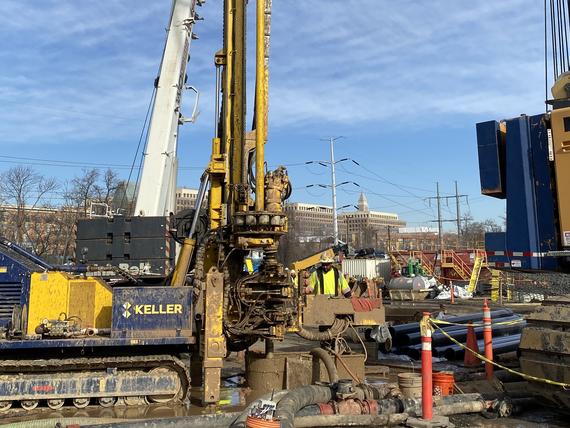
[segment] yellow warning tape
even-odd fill
[[[434,319],[430,319],[430,321],[436,324],[449,325],[462,326],[466,327],[470,325],[468,324],[464,324],[451,322],[443,320]],[[512,325],[524,322],[525,321],[522,317],[521,319],[499,322],[492,322],[491,325]],[[471,325],[474,327],[484,327],[484,324],[478,324],[472,323]]]
[[[441,332],[449,339],[456,344],[468,351],[472,353],[481,360],[489,363],[493,365],[509,372],[516,375],[520,376],[525,379],[544,383],[552,385],[561,387],[566,390],[570,388],[570,384],[554,381],[548,379],[536,377],[534,376],[519,372],[495,362],[476,352],[458,341],[437,325],[436,320],[430,319],[430,323],[437,329]]]

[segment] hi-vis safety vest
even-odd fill
[[[324,274],[325,274],[322,268],[318,268],[316,272],[317,274],[317,279],[318,283],[314,289],[314,294],[325,294],[324,289],[325,291],[325,285]],[[339,282],[340,274],[337,268],[331,267],[334,272],[334,278],[335,284],[334,291],[334,295],[338,297],[341,286]]]

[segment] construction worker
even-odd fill
[[[297,286],[298,284],[298,279],[296,271],[292,269],[289,273],[292,280],[293,284]]]
[[[305,289],[306,294],[321,294],[338,296],[341,294],[346,297],[352,297],[352,292],[343,274],[337,268],[333,266],[334,260],[333,258],[323,254],[320,260],[320,265],[311,275],[309,279],[309,284]]]

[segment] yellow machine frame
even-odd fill
[[[44,319],[53,320],[59,319],[63,316],[73,316],[81,319],[81,325],[85,328],[110,328],[112,312],[112,288],[103,281],[92,277],[84,278],[70,275],[63,272],[44,272],[31,274],[29,300],[27,307],[22,308],[23,317],[27,317],[28,322],[27,335],[34,335],[36,327],[42,323]]]
[[[565,183],[570,183],[570,107],[552,110],[551,116],[552,142],[553,146],[555,170],[557,187],[557,201],[558,207],[561,242],[563,247],[570,247],[570,193],[568,186],[564,186]]]

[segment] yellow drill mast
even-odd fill
[[[195,217],[189,234],[185,241],[171,282],[172,286],[185,286],[193,267],[193,284],[198,295],[195,309],[200,340],[200,353],[203,369],[204,403],[216,403],[219,399],[219,385],[222,362],[228,350],[243,350],[260,338],[268,340],[282,339],[287,331],[297,330],[298,324],[298,300],[297,291],[285,269],[276,259],[279,238],[287,232],[287,219],[283,210],[283,202],[292,190],[284,167],[265,173],[264,147],[267,137],[268,83],[268,51],[270,31],[271,0],[256,0],[256,75],[254,129],[250,132],[245,132],[246,104],[246,29],[247,0],[224,0],[224,24],[223,47],[215,56],[217,90],[216,103],[216,132],[212,141],[212,152],[210,162],[202,180]],[[207,216],[208,230],[200,236],[195,232],[208,183],[209,191]],[[244,261],[252,251],[262,254],[264,260],[254,273],[244,271]]]

